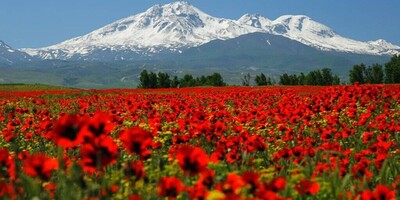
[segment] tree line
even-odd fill
[[[139,88],[173,88],[184,87],[207,86],[223,86],[228,85],[224,81],[222,77],[219,73],[214,73],[208,76],[202,76],[194,78],[191,74],[185,74],[181,79],[176,76],[171,78],[168,73],[158,72],[157,74],[153,72],[147,72],[147,70],[143,70],[140,75],[139,81],[140,81]]]
[[[305,74],[302,71],[301,73],[297,75],[295,74],[289,75],[286,73],[280,76],[280,82],[278,82],[282,85],[318,85],[322,86],[335,85],[339,85],[340,83],[340,79],[337,75],[333,75],[332,70],[329,68],[324,68],[320,70],[315,70]]]
[[[157,73],[151,72],[147,72],[147,70],[143,70],[140,75],[140,81],[139,88],[174,88],[185,87],[208,86],[225,86],[227,85],[224,81],[222,76],[218,73],[214,73],[208,76],[193,77],[193,76],[189,74],[185,74],[181,79],[176,76],[171,78],[168,73],[159,72]],[[286,73],[280,76],[280,84],[283,85],[337,85],[341,82],[338,76],[332,74],[331,69],[327,68],[323,68],[325,69],[312,71],[307,74],[301,73],[298,75],[289,75]],[[275,85],[275,81],[273,78],[265,76],[262,72],[261,74],[255,76],[254,81],[257,86]],[[250,86],[251,76],[248,72],[242,79],[242,86]]]
[[[356,82],[363,84],[368,83],[372,84],[376,84],[387,83],[387,84],[400,83],[400,55],[396,55],[391,58],[391,60],[384,64],[384,68],[381,64],[375,64],[371,66],[366,66],[363,64],[358,64],[353,66],[349,73],[349,80],[352,84]]]
[[[171,78],[167,73],[159,72],[157,74],[153,72],[147,72],[147,70],[143,70],[140,75],[140,82],[139,87],[144,88],[171,88],[184,87],[207,86],[225,86],[227,85],[219,73],[214,73],[208,76],[193,77],[192,75],[186,73],[183,77],[179,78],[175,76]],[[352,85],[357,82],[361,84],[367,84],[365,83],[375,84],[388,83],[386,84],[400,83],[400,55],[395,55],[383,66],[379,64],[374,64],[371,66],[367,66],[363,64],[354,65],[349,72],[349,80]],[[317,85],[321,86],[336,85],[340,85],[341,81],[337,75],[333,74],[331,68],[325,68],[317,70],[311,71],[306,74],[302,72],[298,74],[290,74],[285,73],[279,76],[279,85]],[[255,76],[254,81],[257,86],[275,85],[275,79],[266,76],[262,73]],[[242,77],[242,86],[249,86],[252,79],[251,75],[248,73]]]
[[[255,79],[254,80],[257,86],[274,85],[275,83],[275,81],[270,77],[266,77],[262,72],[260,75],[256,75]],[[251,77],[250,73],[248,73],[241,79],[242,81],[242,86],[250,86]]]

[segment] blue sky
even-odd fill
[[[34,48],[48,46],[87,33],[122,18],[142,12],[157,3],[162,4],[172,2],[163,0],[38,0],[2,0],[0,7],[0,39],[16,48],[29,47]],[[186,0],[193,5],[213,16],[233,19],[237,19],[245,13],[253,13],[260,14],[270,19],[274,19],[285,14],[303,14],[334,29],[338,33],[343,36],[362,41],[375,40],[381,38],[400,46],[400,0],[321,0]]]

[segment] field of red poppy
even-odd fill
[[[189,199],[394,199],[399,198],[400,174],[400,85],[357,85],[353,86],[323,87],[239,87],[136,90],[60,90],[0,91],[0,199]]]

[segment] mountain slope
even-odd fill
[[[249,67],[255,67],[262,70],[287,71],[305,71],[317,69],[324,67],[328,67],[332,68],[336,71],[346,73],[349,68],[353,65],[362,62],[366,64],[381,63],[387,61],[390,57],[380,56],[366,55],[328,51],[322,51],[294,40],[282,36],[265,33],[251,33],[227,40],[216,40],[200,46],[192,48],[173,58],[176,65],[181,65],[195,67],[227,67],[232,69],[236,69],[244,66]]]
[[[381,39],[370,42],[363,42],[350,39],[338,35],[334,30],[303,15],[285,15],[280,17],[273,21],[259,15],[254,15],[246,14],[237,21],[241,24],[244,24],[264,30],[265,32],[286,37],[316,48],[327,51],[336,51],[362,54],[383,55],[392,55],[400,52],[400,47],[389,43]]]
[[[0,39],[0,63],[6,64],[9,65],[14,64],[20,62],[30,61],[33,58],[27,54],[18,50],[16,50],[11,47],[2,41]]]
[[[173,53],[180,53],[190,48],[205,44],[214,40],[225,40],[235,38],[242,35],[255,32],[260,32],[283,36],[321,50],[376,55],[389,55],[400,53],[400,47],[381,40],[366,42],[357,41],[340,36],[327,26],[314,21],[309,17],[301,15],[288,15],[282,16],[275,20],[270,20],[259,15],[246,14],[238,20],[233,20],[213,17],[205,13],[186,2],[177,1],[172,3],[163,5],[156,5],[143,12],[117,21],[83,36],[77,37],[55,45],[38,49],[21,49],[31,55],[45,59],[80,60],[93,60],[102,61],[156,59],[161,55]]]

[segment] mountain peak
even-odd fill
[[[378,45],[391,45],[395,46],[395,45],[391,43],[386,41],[387,40],[382,39],[378,39],[373,41],[368,41],[368,43]]]
[[[283,15],[279,17],[275,20],[277,21],[292,20],[311,20],[311,18],[305,15]]]
[[[31,59],[31,57],[27,54],[14,49],[1,40],[0,41],[0,63],[11,64],[19,62],[30,61]]]
[[[276,25],[272,28],[279,34],[288,34],[297,35],[300,37],[308,37],[314,35],[315,37],[328,38],[333,38],[336,34],[332,29],[324,25],[313,20],[309,17],[305,15],[283,15],[272,22]]]
[[[203,26],[202,21],[200,18],[202,16],[209,16],[187,2],[183,1],[177,1],[172,3],[162,5],[158,4],[150,8],[145,12],[140,14],[129,17],[129,19],[133,18],[133,21],[142,21],[141,26],[137,28],[142,28],[150,25],[155,26],[159,26],[162,30],[166,26],[172,27],[171,25],[175,26],[176,25],[180,26],[180,25],[188,23],[197,27],[199,26]],[[190,26],[185,28],[191,28]]]
[[[262,29],[265,27],[270,25],[272,21],[258,14],[250,14],[248,13],[242,16],[242,17],[238,19],[238,23],[243,24],[245,24],[254,27]]]
[[[386,41],[387,40],[381,39],[377,39],[379,40],[371,41],[366,42],[369,43],[369,44],[383,48],[394,49],[398,49],[399,51],[400,47],[400,46],[398,46]]]
[[[304,15],[284,15],[279,17],[275,20],[274,19],[274,23],[285,24],[293,27],[294,26],[298,29],[302,30],[300,29],[302,28],[304,24],[309,23],[307,24],[314,23],[318,23],[314,21],[309,17]]]
[[[195,14],[199,12],[200,11],[189,3],[184,1],[176,1],[171,3],[162,5],[158,4],[155,5],[147,10],[146,13],[156,13],[164,15],[178,15],[191,14]]]
[[[175,8],[180,7],[193,7],[189,2],[185,1],[175,1],[173,2],[168,4],[164,4],[167,6],[167,5],[175,7]]]
[[[5,49],[9,49],[10,51],[14,51],[10,49],[12,49],[9,45],[4,42],[5,41],[0,40],[0,47],[4,48]]]
[[[254,18],[258,18],[263,17],[259,14],[253,14],[247,13],[243,15],[239,20],[243,18],[244,19]]]

